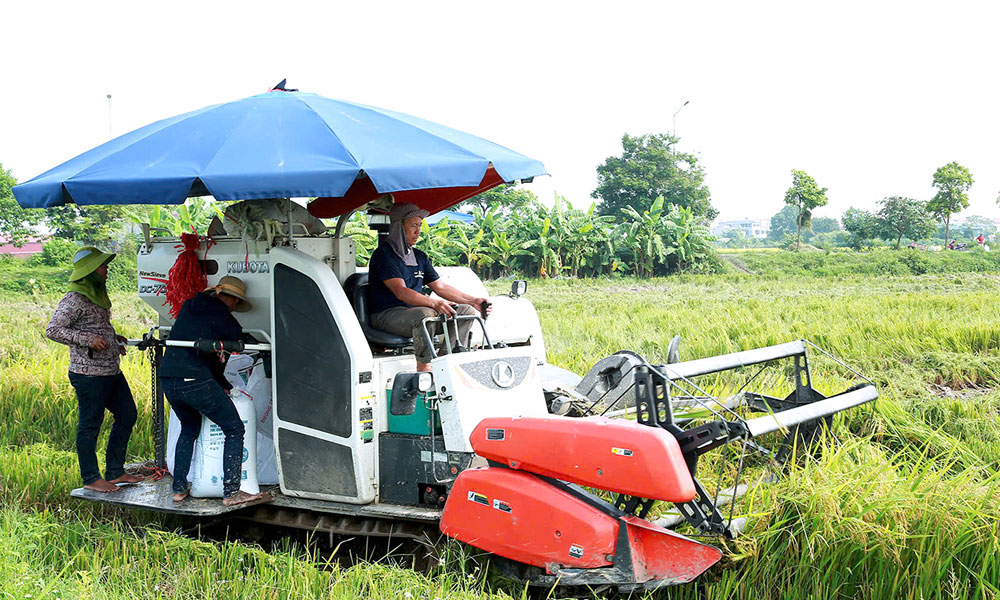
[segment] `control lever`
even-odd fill
[[[448,333],[447,335],[449,321],[454,322],[455,339],[454,344],[450,351],[456,353],[468,351],[470,349],[463,344],[461,339],[458,335],[458,316],[457,313],[452,316],[445,314],[443,316],[443,328],[445,331],[445,339],[448,340]],[[450,305],[453,309],[457,309],[458,304],[454,303],[450,303]]]

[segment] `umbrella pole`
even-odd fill
[[[293,235],[292,216],[292,202],[290,198],[285,198],[286,203],[287,233],[287,238],[289,247],[293,246],[292,239]]]

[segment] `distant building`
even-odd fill
[[[44,238],[30,237],[24,245],[20,247],[16,247],[4,238],[0,238],[0,255],[6,254],[18,257],[28,257],[40,253],[44,242]]]
[[[987,241],[994,241],[996,238],[996,232],[1000,227],[1000,219],[996,218],[991,219],[987,222],[977,222],[969,223],[968,218],[956,218],[951,222],[950,227],[952,237],[961,236],[967,236],[974,239],[982,234]]]
[[[770,224],[770,220],[757,220],[745,218],[738,220],[721,221],[712,228],[711,233],[717,237],[725,237],[734,230],[742,230],[746,236],[761,239],[766,238],[769,232]]]

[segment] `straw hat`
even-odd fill
[[[205,292],[211,292],[217,295],[221,293],[234,297],[241,300],[233,310],[236,312],[246,312],[252,309],[252,304],[245,297],[247,286],[239,277],[228,275],[221,278],[217,284],[206,288]]]
[[[103,252],[95,247],[81,247],[75,254],[73,258],[73,269],[69,278],[71,282],[79,280],[87,276],[101,266],[109,262],[116,257],[116,254]]]

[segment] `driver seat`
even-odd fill
[[[395,350],[399,350],[413,344],[412,338],[399,336],[373,328],[370,324],[370,314],[368,306],[368,273],[354,273],[344,282],[344,290],[354,309],[367,340],[372,344]]]

